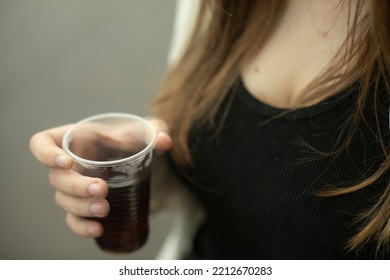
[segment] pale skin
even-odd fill
[[[243,66],[241,70],[241,77],[249,92],[258,99],[274,107],[287,108],[309,105],[311,104],[302,104],[302,93],[305,87],[318,75],[322,72],[347,35],[345,11],[334,12],[340,1],[306,0],[291,0],[282,20],[269,39],[251,62]],[[100,223],[85,218],[92,217],[105,217],[109,212],[109,204],[105,198],[108,192],[108,187],[104,180],[83,176],[71,170],[73,162],[60,147],[62,138],[69,125],[65,125],[40,132],[34,135],[29,142],[31,151],[38,161],[49,168],[49,182],[56,189],[55,198],[56,204],[66,212],[66,221],[71,230],[79,235],[87,237],[98,237],[104,232]],[[162,120],[150,120],[158,132],[157,142],[155,147],[156,151],[167,151],[172,147],[173,143],[168,133],[168,127]]]
[[[347,1],[333,0],[326,1],[320,0],[290,0],[288,4],[284,15],[272,34],[252,60],[241,68],[241,77],[247,89],[254,97],[271,106],[279,108],[291,108],[312,105],[321,100],[311,100],[303,102],[305,89],[317,76],[321,75],[343,43],[347,36],[348,16],[347,17],[348,7]]]
[[[42,131],[36,134],[30,139],[30,150],[38,161],[49,168],[49,182],[56,189],[55,198],[56,204],[66,212],[66,220],[67,224],[73,232],[79,235],[87,237],[98,237],[103,233],[103,229],[100,223],[86,218],[91,217],[105,217],[109,212],[109,204],[106,199],[108,192],[108,187],[105,181],[101,179],[83,176],[72,170],[73,162],[60,147],[63,135],[70,125],[66,125]],[[165,122],[155,119],[150,121],[157,131],[157,140],[155,150],[161,152],[169,150],[172,147],[173,143],[168,133],[168,128]]]

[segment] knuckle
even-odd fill
[[[50,170],[48,174],[48,180],[50,185],[54,187],[56,184],[56,178],[55,171],[51,170]]]
[[[74,233],[79,234],[79,231],[75,217],[70,213],[67,213],[66,218],[66,223],[67,225]]]
[[[54,196],[54,200],[57,206],[63,208],[62,199],[62,194],[58,191],[57,191]]]
[[[73,228],[72,217],[70,213],[67,213],[66,218],[66,224],[69,226],[67,227]]]
[[[39,146],[40,139],[42,138],[43,132],[38,132],[34,134],[33,134],[30,139],[29,142],[29,147],[32,152],[34,152],[36,151],[36,147]]]
[[[38,135],[38,133],[36,133],[30,138],[29,143],[29,147],[30,151],[34,152],[35,143],[37,139]]]

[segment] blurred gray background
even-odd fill
[[[11,0],[0,0],[0,119],[1,137],[0,154],[2,158],[0,172],[0,259],[152,259],[160,245],[169,224],[169,217],[162,215],[153,216],[151,222],[151,233],[148,244],[138,252],[128,255],[111,255],[100,251],[92,240],[76,236],[65,226],[65,213],[55,206],[53,188],[48,184],[47,169],[37,163],[28,150],[29,139],[35,132],[58,125],[75,121],[93,114],[113,111],[130,112],[142,115],[150,115],[150,101],[157,91],[165,69],[175,9],[175,0],[37,0],[33,1]]]

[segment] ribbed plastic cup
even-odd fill
[[[107,182],[109,189],[107,199],[110,205],[110,211],[107,217],[94,219],[102,223],[104,230],[103,235],[95,239],[99,247],[105,251],[119,253],[130,253],[140,248],[146,243],[149,232],[149,224],[148,220],[149,210],[151,166],[153,150],[156,139],[156,132],[153,126],[145,119],[136,115],[121,113],[106,113],[89,117],[78,122],[65,133],[62,143],[62,147],[75,163],[73,169],[86,176],[102,178]]]

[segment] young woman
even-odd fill
[[[205,0],[201,2],[194,30],[183,53],[169,70],[155,103],[156,115],[159,119],[152,121],[160,132],[156,148],[163,151],[170,150],[168,157],[172,167],[201,201],[207,214],[206,222],[201,226],[194,242],[193,258],[218,259],[389,259],[390,255],[388,248],[390,240],[389,131],[390,5],[388,1],[340,0],[295,0],[255,1]],[[104,198],[108,188],[101,180],[85,177],[70,171],[71,163],[58,146],[66,127],[59,127],[36,134],[31,140],[31,150],[41,162],[51,167],[50,183],[57,188],[56,203],[68,212],[67,219],[69,225],[76,233],[86,236],[99,236],[102,231],[101,225],[83,217],[107,215],[110,207]]]

